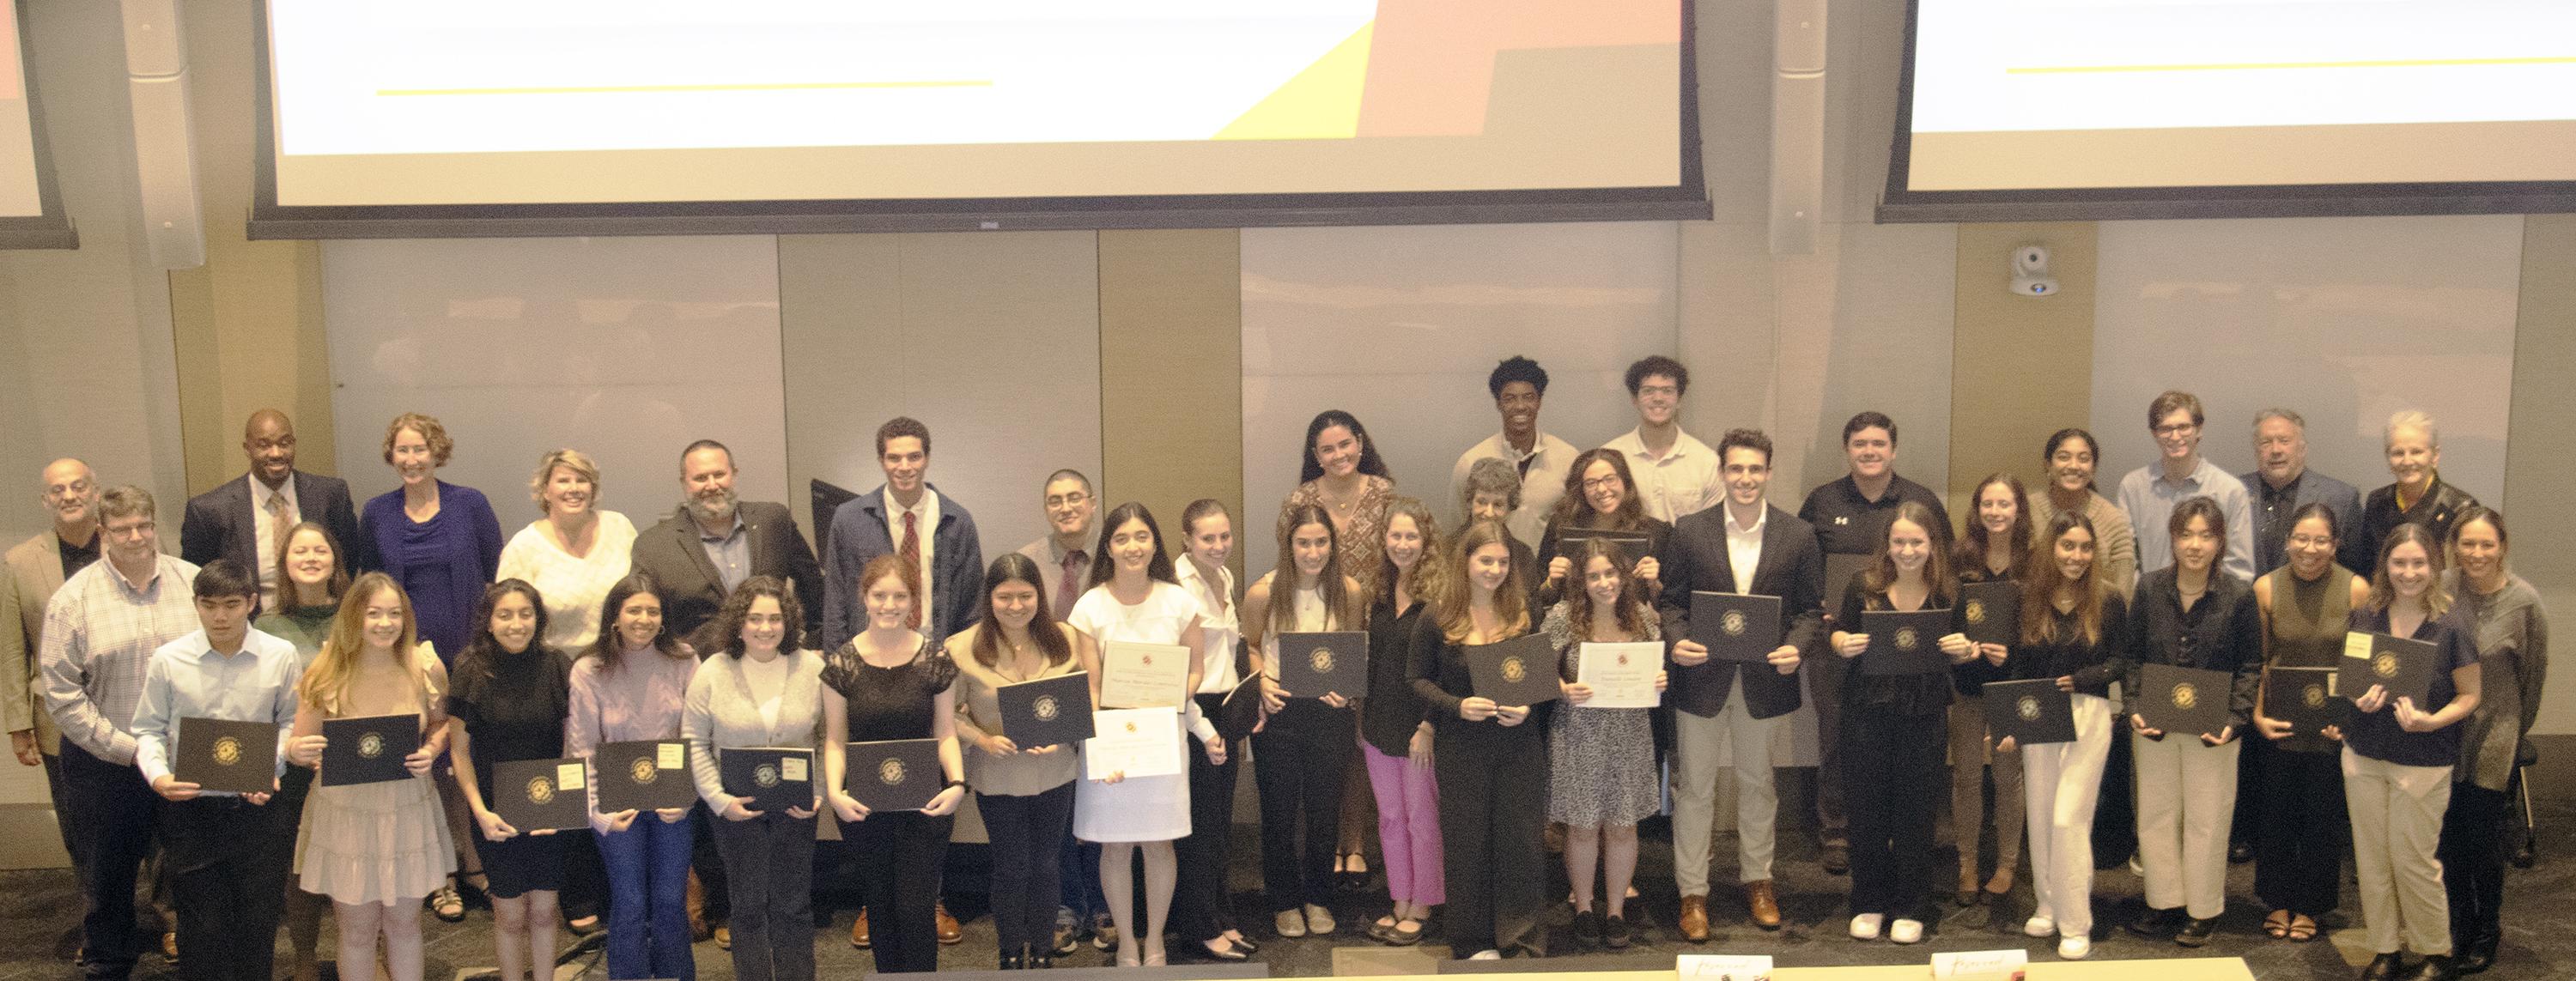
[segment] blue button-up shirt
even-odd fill
[[[729,595],[750,577],[751,559],[746,526],[737,510],[726,533],[720,536],[706,533],[702,525],[697,526],[701,545],[722,583],[724,593]],[[613,621],[615,613],[611,611],[610,616]]]
[[[2189,476],[2178,483],[2165,478],[2160,461],[2131,472],[2121,480],[2118,503],[2132,521],[2140,576],[2174,564],[2168,522],[2177,505],[2194,496],[2209,496],[2219,507],[2226,526],[2225,553],[2220,567],[2227,574],[2249,583],[2255,576],[2254,537],[2249,494],[2244,483],[2216,467],[2204,457]]]
[[[255,629],[247,630],[241,649],[229,656],[215,651],[202,628],[156,649],[146,668],[141,699],[133,720],[137,763],[147,782],[172,773],[170,758],[182,719],[201,718],[272,723],[280,731],[276,753],[278,773],[283,774],[285,738],[292,732],[298,701],[295,689],[301,672],[293,643]]]

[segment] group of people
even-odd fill
[[[1501,431],[1462,455],[1439,505],[1401,493],[1361,421],[1335,409],[1307,427],[1300,479],[1273,521],[1278,565],[1237,588],[1234,515],[1203,498],[1167,526],[1139,502],[1106,510],[1084,473],[1057,470],[1041,488],[1049,534],[987,563],[972,513],[931,485],[928,427],[897,417],[874,434],[885,484],[831,512],[819,558],[784,505],[737,500],[730,450],[703,440],[680,453],[682,504],[648,530],[597,506],[603,475],[576,450],[546,453],[529,481],[537,518],[506,540],[485,495],[436,478],[454,443],[430,415],[393,419],[381,447],[402,486],[354,508],[345,482],[296,470],[292,422],[265,410],[245,427],[250,472],[186,503],[180,556],[162,554],[152,495],[59,459],[42,476],[53,528],[7,553],[7,714],[20,761],[45,764],[86,899],[80,958],[88,977],[121,980],[134,966],[137,871],[157,845],[184,975],[268,981],[278,922],[309,979],[322,909],[336,913],[341,965],[382,963],[394,981],[421,977],[420,912],[462,917],[462,888],[490,899],[503,981],[530,980],[554,961],[558,923],[605,902],[611,978],[694,978],[690,940],[712,919],[745,981],[810,979],[816,821],[829,809],[861,868],[854,937],[885,971],[931,971],[958,929],[939,899],[955,811],[971,797],[989,838],[1001,968],[1049,967],[1088,936],[1124,966],[1187,956],[1242,961],[1259,949],[1234,918],[1226,881],[1238,767],[1255,759],[1264,891],[1278,937],[1335,934],[1332,894],[1357,861],[1349,817],[1373,804],[1390,908],[1361,931],[1387,945],[1417,944],[1435,909],[1459,958],[1542,953],[1549,826],[1561,826],[1578,945],[1628,946],[1639,826],[1670,794],[1680,936],[1706,941],[1720,771],[1732,769],[1742,917],[1777,930],[1775,744],[1790,713],[1812,704],[1823,736],[1816,813],[1826,871],[1850,875],[1850,936],[1914,944],[1949,915],[2003,923],[2026,825],[2035,903],[2021,929],[2080,959],[2092,945],[2093,818],[2115,755],[2128,761],[2145,897],[2133,931],[2199,947],[2223,911],[2231,835],[2251,840],[2268,936],[2305,942],[2336,906],[2348,840],[2375,959],[2365,976],[2449,977],[2495,957],[2507,783],[2540,699],[2547,631],[2536,593],[2508,569],[2504,518],[2440,479],[2434,421],[2400,412],[2384,434],[2394,482],[2368,495],[2306,468],[2303,420],[2277,408],[2254,419],[2255,471],[2234,477],[2201,456],[2201,403],[2168,391],[2147,412],[2160,458],[2099,493],[2095,437],[2067,428],[2041,446],[2042,487],[2001,472],[1979,481],[1956,530],[1938,494],[1895,473],[1897,423],[1863,411],[1842,431],[1851,469],[1788,511],[1770,500],[1771,438],[1735,428],[1710,448],[1679,425],[1688,369],[1659,355],[1626,372],[1639,425],[1589,452],[1539,429],[1548,374],[1516,356],[1489,377]],[[1082,672],[1098,698],[1107,644],[1179,645],[1194,652],[1175,729],[1186,773],[1088,776],[1077,745],[1021,746],[1003,734],[1002,688]],[[685,809],[589,813],[590,834],[515,829],[496,812],[493,773],[508,761],[587,757],[606,742],[684,739],[699,802]],[[2429,641],[2441,660],[2425,703],[2361,690],[2337,724],[2307,733],[2265,713],[2276,669],[2336,665],[2348,629]],[[184,718],[270,723],[279,733],[271,792],[222,794],[177,779],[171,756]],[[875,813],[842,789],[846,742],[936,739],[942,788],[921,810]],[[337,785],[328,777],[326,719],[417,716],[408,780]],[[2139,670],[2161,664],[2229,672],[2228,716],[2215,732],[2160,732],[2139,711]],[[1595,707],[1580,662],[1600,643],[1661,644],[1657,690],[1686,683],[1704,696],[1658,708]],[[2041,678],[2070,695],[2074,740],[2018,747],[1988,730],[1983,685]],[[817,792],[803,805],[760,810],[722,780],[722,754],[752,747],[812,748]],[[1692,625],[1695,592],[1776,597],[1781,615],[1760,661],[1715,658]],[[1366,632],[1365,691],[1293,691],[1279,669],[1282,634]],[[1476,649],[1533,634],[1559,651],[1558,698],[1501,705],[1475,684]],[[1942,672],[1859,671],[1879,611],[1949,611]],[[1969,640],[1963,588],[2018,583],[2018,633],[2009,644]],[[1228,740],[1215,724],[1229,692],[1258,688],[1262,720],[1249,739]],[[1933,883],[1945,796],[1959,864],[1952,912]]]

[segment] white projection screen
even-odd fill
[[[2576,4],[2550,0],[1913,0],[1883,221],[1946,221],[2454,213],[2521,213],[2576,210],[2576,16]]]
[[[254,238],[1140,227],[1705,217],[1686,0],[1501,0],[1473,5],[1430,0],[1153,0],[917,2],[894,0],[738,0],[720,5],[627,0],[263,0],[260,21],[260,153]]]
[[[32,48],[25,34],[27,20],[17,2],[0,0],[0,248],[75,248],[78,244],[55,186],[34,96],[30,53]]]

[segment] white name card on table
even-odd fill
[[[2025,949],[1936,953],[1931,958],[1932,976],[1945,981],[2018,981],[2022,978],[2028,955]]]
[[[1677,965],[1677,972],[1680,978],[1704,981],[1765,981],[1770,977],[1773,966],[1773,958],[1769,956],[1737,955],[1679,955]]]

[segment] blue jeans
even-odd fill
[[[611,894],[606,951],[609,977],[616,980],[664,978],[694,981],[695,972],[685,906],[686,883],[690,862],[694,815],[675,823],[666,823],[650,812],[644,812],[625,831],[600,834],[597,839]]]

